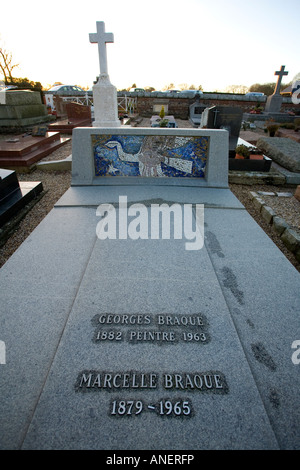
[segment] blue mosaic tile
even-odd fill
[[[130,176],[153,177],[192,177],[201,178],[205,177],[205,170],[207,161],[209,145],[209,137],[191,137],[150,135],[152,136],[130,135],[92,135],[92,143],[96,176]]]

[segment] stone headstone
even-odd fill
[[[192,104],[189,107],[189,118],[190,120],[194,126],[200,126],[201,122],[201,116],[203,112],[206,108],[206,106],[200,104],[200,96],[198,93],[196,96],[196,101]]]
[[[272,137],[262,137],[257,141],[256,146],[260,149],[273,160],[280,165],[290,171],[295,172],[300,172],[300,143],[294,141],[288,138]]]
[[[243,113],[242,109],[237,107],[217,106],[212,106],[214,107],[206,108],[202,113],[200,126],[201,128],[218,129],[224,129],[228,131],[229,135],[229,150],[230,154],[234,152],[237,145],[238,140],[242,121]]]
[[[164,107],[165,114],[168,114],[168,107],[169,107],[168,103],[154,103],[153,106],[153,113],[155,114],[159,114],[161,111],[162,107]]]
[[[200,105],[199,103],[193,103],[189,108],[189,118],[192,123],[197,126],[200,126],[201,122],[201,117],[204,110],[206,109],[204,105]]]
[[[98,81],[93,87],[94,118],[93,127],[119,127],[121,124],[118,116],[117,89],[111,84],[108,73],[106,47],[106,43],[111,43],[114,41],[113,34],[105,32],[105,26],[104,22],[97,22],[96,24],[97,32],[89,35],[90,43],[98,43],[98,48],[100,67],[100,75]]]
[[[90,106],[80,104],[72,102],[67,103],[65,102],[64,108],[67,115],[67,119],[61,119],[49,125],[49,131],[60,132],[60,133],[71,134],[75,127],[84,127],[92,125],[92,121],[91,110]]]
[[[85,121],[89,121],[91,124],[91,110],[90,106],[84,105],[79,104],[71,102],[72,103],[67,103],[66,108],[68,119],[70,121],[81,121],[79,122]]]
[[[67,115],[67,111],[66,107],[68,103],[62,99],[59,95],[53,95],[54,109],[55,107],[56,114],[58,118],[65,118]]]
[[[281,106],[283,98],[280,94],[280,89],[283,76],[289,75],[287,71],[285,71],[285,66],[281,66],[281,67],[280,71],[276,71],[275,74],[278,77],[275,89],[273,94],[267,98],[267,100],[265,108],[265,112],[268,113],[280,113]]]

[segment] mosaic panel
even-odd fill
[[[96,176],[130,176],[153,177],[189,177],[204,178],[208,155],[209,145],[209,137],[193,137],[150,135],[152,136],[132,135],[109,135],[92,135],[92,143]]]

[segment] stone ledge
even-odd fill
[[[285,175],[284,175],[271,169],[269,172],[242,172],[230,170],[228,173],[228,179],[229,183],[236,184],[242,184],[253,185],[262,183],[263,184],[270,184],[278,186],[285,185],[286,183],[286,179]]]
[[[261,209],[261,214],[264,220],[268,223],[272,223],[273,219],[274,216],[276,215],[273,209],[270,207],[266,205],[263,205]]]
[[[300,235],[288,225],[286,221],[282,218],[276,215],[275,211],[266,204],[259,196],[256,192],[250,190],[250,196],[254,206],[260,211],[262,217],[268,224],[272,225],[272,229],[277,233],[284,244],[289,251],[293,254],[300,263]]]
[[[287,248],[293,253],[299,252],[300,248],[300,236],[297,232],[292,229],[288,227],[289,228],[286,228],[281,236],[281,239]],[[300,262],[300,258],[299,256],[299,260]]]

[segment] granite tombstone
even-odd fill
[[[241,108],[237,107],[217,106],[213,106],[204,110],[202,114],[200,128],[220,129],[224,129],[228,131],[229,135],[229,155],[234,155],[241,127],[243,112]]]

